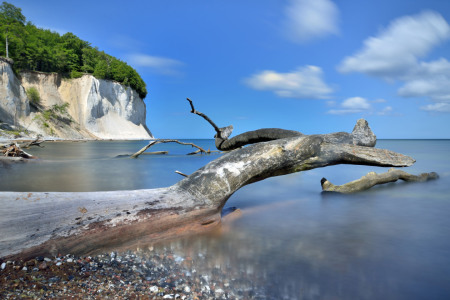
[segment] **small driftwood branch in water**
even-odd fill
[[[218,150],[225,151],[235,150],[244,146],[261,142],[266,142],[280,139],[305,136],[301,132],[276,128],[265,128],[246,132],[229,139],[228,138],[231,134],[233,129],[232,125],[226,127],[220,128],[206,115],[195,110],[192,99],[187,98],[190,104],[192,113],[199,115],[209,122],[214,128],[216,132],[215,139],[215,145]],[[376,137],[369,128],[367,121],[361,119],[357,122],[361,122],[361,124],[357,123],[352,133],[340,132],[336,134],[336,138],[341,142],[345,139],[347,143],[352,143],[356,145],[372,147],[375,146],[376,141]]]
[[[165,155],[169,153],[168,151],[155,151],[153,152],[146,152],[140,154],[142,155]]]
[[[376,185],[388,183],[393,182],[400,180],[411,182],[421,182],[439,178],[438,174],[434,172],[428,173],[423,173],[419,175],[413,175],[403,171],[392,168],[385,173],[378,174],[374,172],[370,172],[366,175],[357,180],[341,185],[335,185],[330,182],[325,178],[322,178],[321,182],[322,190],[326,192],[353,193],[363,191],[368,189]]]
[[[205,150],[202,148],[192,143],[188,143],[177,141],[179,140],[171,139],[160,139],[152,141],[150,143],[141,149],[137,152],[130,156],[130,158],[135,158],[139,157],[139,155],[143,154],[146,150],[153,146],[157,144],[164,143],[177,143],[183,145],[189,145],[198,149],[200,152],[205,153],[210,153],[210,151]]]
[[[1,146],[4,148],[0,150],[0,152],[4,159],[15,158],[33,159],[37,158],[36,157],[24,151],[15,143],[11,143],[11,144]]]
[[[42,148],[43,146],[40,145],[44,142],[45,142],[45,140],[41,140],[42,136],[43,135],[38,135],[35,140],[28,142],[19,144],[19,147],[23,149],[27,149],[31,147],[32,146],[37,146]]]
[[[187,177],[189,176],[177,170],[174,172],[185,177]]]
[[[222,209],[229,197],[243,186],[271,177],[339,164],[349,164],[399,167],[412,165],[415,161],[410,157],[387,150],[363,146],[365,140],[370,140],[373,135],[369,129],[365,135],[357,135],[337,133],[299,136],[258,143],[224,154],[170,187],[140,190],[88,192],[0,192],[1,205],[0,210],[0,259],[31,258],[42,255],[67,254],[86,255],[111,249],[122,250],[126,247],[141,247],[160,240],[182,235],[208,231],[220,224]],[[356,125],[357,131],[363,130],[366,122],[358,121]]]

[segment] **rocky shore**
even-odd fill
[[[80,257],[75,257],[71,255],[60,255],[56,257],[40,257],[27,261],[0,261],[0,299],[40,299],[44,298],[107,299],[269,299],[266,294],[258,275],[239,272],[225,266],[218,266],[211,268],[204,268],[207,257],[203,254],[199,254],[194,257],[176,255],[168,249],[162,249],[156,250],[151,247],[145,251],[139,250],[122,253],[113,252],[96,256]]]

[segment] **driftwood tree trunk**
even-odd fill
[[[429,173],[421,173],[420,175],[416,175],[410,174],[404,171],[392,168],[385,173],[378,174],[374,172],[370,172],[366,175],[357,180],[341,185],[335,185],[330,182],[325,178],[322,178],[321,182],[322,190],[326,192],[353,193],[363,191],[371,188],[376,185],[388,183],[393,182],[400,180],[411,182],[421,182],[439,178],[437,173],[433,172]]]
[[[145,190],[73,193],[47,192],[0,192],[1,205],[0,210],[0,257],[13,256],[25,258],[60,253],[87,254],[113,247],[119,247],[125,243],[129,246],[194,232],[209,230],[221,222],[221,211],[229,197],[241,187],[266,178],[338,164],[358,164],[380,166],[411,166],[414,162],[413,158],[387,150],[377,149],[358,145],[372,141],[373,136],[365,121],[358,121],[353,134],[341,133],[292,137],[254,144],[223,155],[172,186],[165,188]]]
[[[5,159],[15,160],[20,159],[18,160],[29,159],[35,159],[36,157],[24,151],[20,148],[20,146],[15,143],[10,143],[12,144],[2,145],[0,148],[0,158]]]
[[[222,151],[229,151],[240,148],[244,146],[261,142],[265,142],[280,139],[305,136],[301,132],[276,128],[265,128],[246,132],[229,139],[228,139],[234,129],[232,125],[220,128],[206,115],[196,110],[191,99],[187,98],[191,108],[191,113],[199,115],[207,121],[213,127],[216,132],[215,137],[214,135],[216,148]],[[376,137],[370,129],[366,120],[359,120],[354,128],[352,133],[340,132],[335,134],[336,142],[343,143],[347,143],[364,146],[374,147],[376,143]]]

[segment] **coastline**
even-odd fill
[[[93,256],[77,257],[69,254],[52,257],[39,257],[26,261],[7,261],[1,262],[0,274],[3,279],[0,282],[0,296],[4,299],[14,299],[18,297],[45,298],[63,297],[70,295],[75,298],[94,299],[206,299],[267,299],[262,274],[249,274],[231,270],[228,266],[210,268],[208,262],[211,258],[208,254],[200,253],[185,253],[181,255],[177,254],[172,250],[160,247],[155,249],[151,246],[144,250],[138,249],[134,251],[105,253]]]

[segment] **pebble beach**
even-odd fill
[[[41,299],[45,298],[62,299],[173,299],[268,299],[263,288],[257,283],[261,280],[254,274],[249,274],[223,267],[204,268],[204,261],[208,258],[200,253],[194,257],[188,256],[182,257],[166,249],[158,250],[151,248],[144,251],[130,251],[123,253],[112,252],[94,256],[78,257],[71,255],[59,255],[55,257],[39,257],[26,261],[0,261],[0,299]]]

